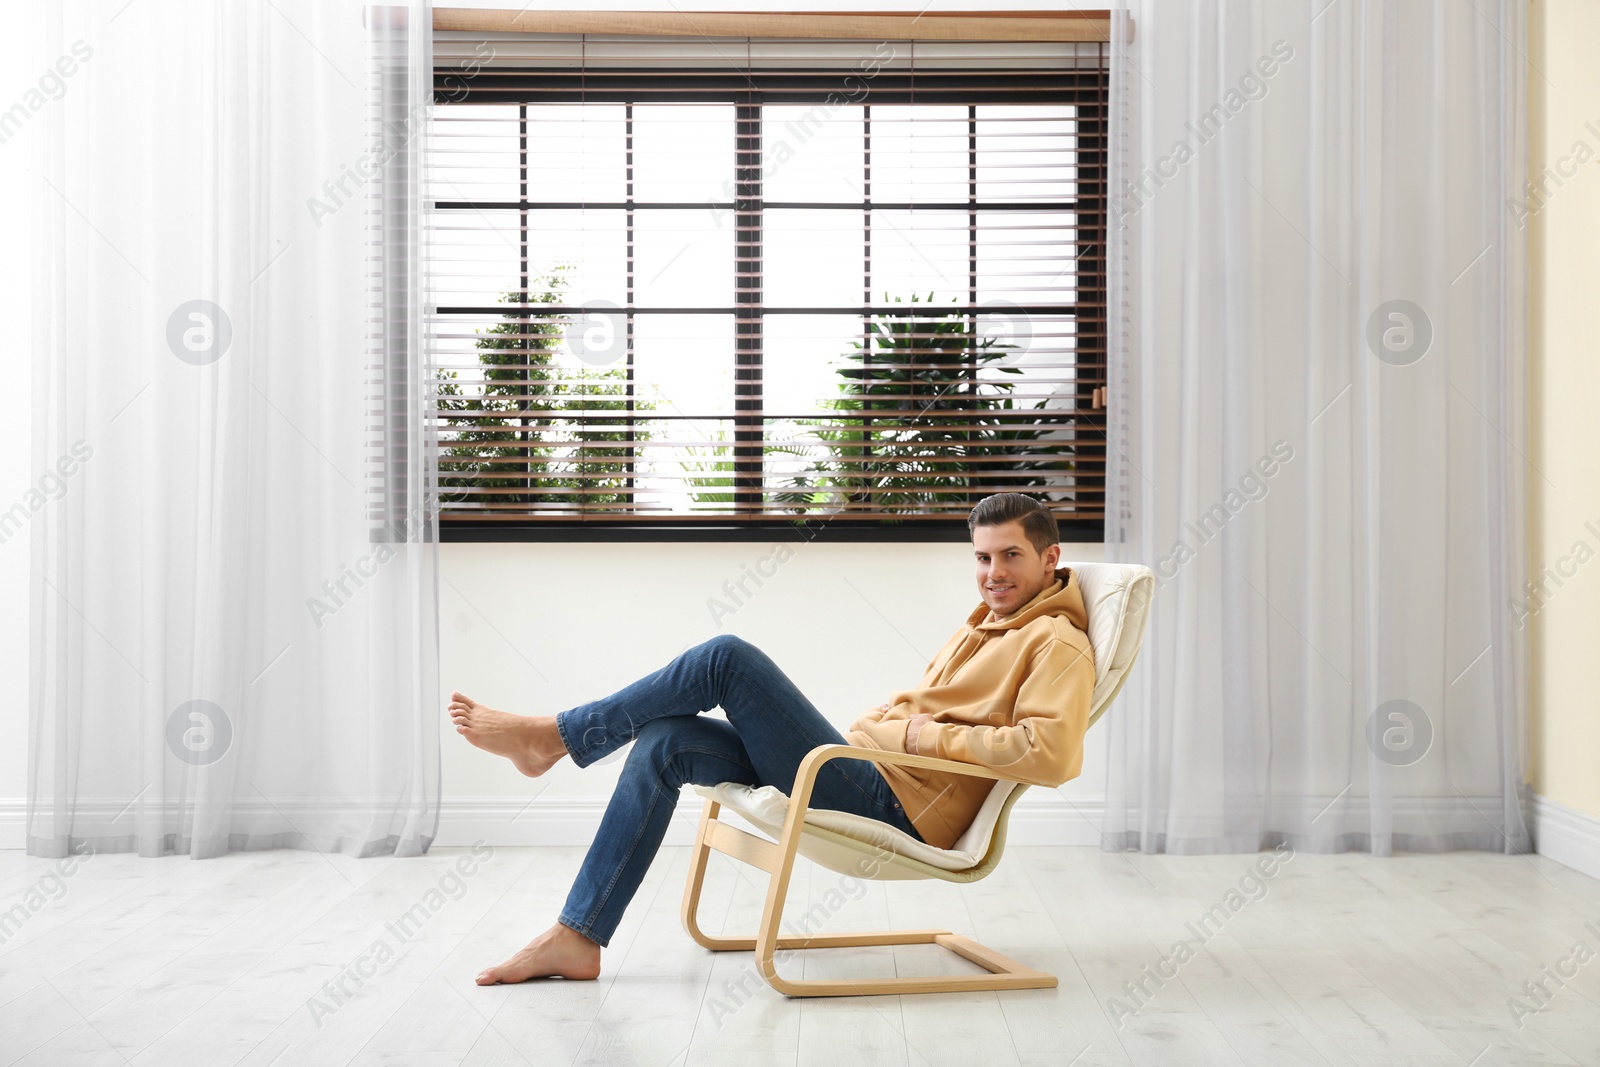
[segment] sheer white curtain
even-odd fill
[[[1539,474],[1525,459],[1523,182],[1526,174],[1525,7],[1522,1],[1381,3],[1376,0],[1122,4],[1113,81],[1112,352],[1107,558],[1148,563],[1159,576],[1150,630],[1135,673],[1110,717],[1107,847],[1189,853],[1257,850],[1284,842],[1307,851],[1530,850],[1523,809],[1526,695],[1524,487]]]
[[[431,85],[428,3],[369,9],[351,0],[137,0],[129,4],[52,4],[38,45],[39,70],[59,70],[64,88],[41,122],[34,200],[38,329],[32,413],[36,465],[60,469],[61,498],[31,518],[32,654],[28,851],[45,856],[82,848],[211,856],[233,849],[292,847],[358,854],[423,852],[435,834],[438,807],[437,532],[418,322],[420,108]]]

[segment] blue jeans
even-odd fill
[[[764,653],[741,638],[724,633],[686,651],[664,667],[611,695],[557,714],[556,726],[574,762],[583,768],[635,740],[595,837],[557,921],[605,947],[660,847],[683,785],[737,782],[753,786],[772,785],[789,795],[802,757],[819,745],[849,743]],[[923,840],[874,762],[839,758],[822,765],[808,806],[844,811],[883,821]],[[699,713],[720,705],[728,721],[701,717]]]

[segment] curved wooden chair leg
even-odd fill
[[[944,929],[931,929],[778,936],[801,829],[797,820],[787,821],[780,841],[775,844],[716,819],[721,805],[708,799],[703,810],[692,853],[682,913],[685,929],[696,942],[713,951],[755,950],[759,972],[772,988],[790,997],[904,994],[997,989],[1052,988],[1059,984],[1056,976],[1033,969],[963,936]],[[986,974],[859,979],[806,980],[785,978],[777,972],[777,953],[809,948],[937,943],[986,969]],[[698,925],[698,906],[711,851],[715,850],[767,871],[772,876],[757,937],[719,937],[706,934]]]
[[[713,951],[748,950],[754,948],[755,938],[730,938],[708,935],[700,927],[698,921],[698,907],[712,846],[709,842],[714,833],[712,827],[725,825],[716,820],[721,805],[708,799],[703,810],[691,855],[689,875],[682,907],[682,921],[687,932],[698,944]]]

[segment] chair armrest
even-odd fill
[[[799,765],[790,799],[790,815],[805,811],[814,787],[816,776],[823,764],[833,759],[850,758],[873,762],[926,768],[951,773],[994,779],[1000,781],[1016,781],[986,766],[910,753],[848,745],[819,745],[808,752]]]

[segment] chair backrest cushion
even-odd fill
[[[1092,699],[1090,726],[1100,717],[1120,687],[1140,648],[1145,632],[1154,585],[1154,576],[1148,567],[1136,564],[1063,562],[1058,565],[1069,567],[1077,577],[1089,621],[1089,639],[1095,655],[1096,683]]]

